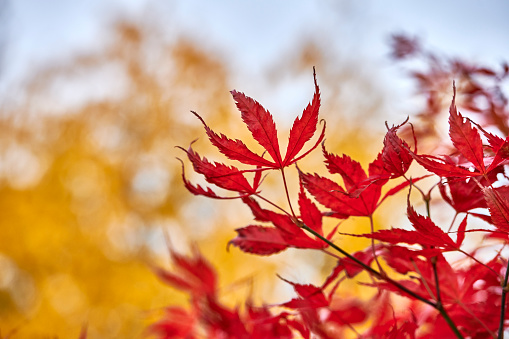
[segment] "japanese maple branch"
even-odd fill
[[[499,339],[503,339],[504,337],[504,327],[505,315],[506,303],[507,293],[509,288],[508,284],[509,274],[509,262],[508,260],[508,265],[506,271],[504,281],[502,287],[501,303],[500,320],[499,324],[498,337]]]
[[[355,257],[330,241],[317,232],[306,225],[302,223],[299,223],[299,226],[312,234],[326,243],[331,247],[348,258],[356,263],[362,267],[367,271],[378,278],[387,282],[393,285],[402,291],[406,293],[414,298],[423,302],[429,305],[438,310],[453,332],[458,339],[463,339],[463,336],[445,310],[441,304],[439,305],[417,294],[386,275],[379,272]]]
[[[300,222],[300,227],[304,229],[323,241],[327,244],[334,249],[359,265],[364,269],[378,278],[386,281],[400,289],[411,296],[435,308],[436,308],[436,304],[433,302],[417,294],[394,280],[374,269],[370,266],[366,264],[341,248],[306,225]]]

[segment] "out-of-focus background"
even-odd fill
[[[281,140],[285,140],[291,123],[313,97],[312,66],[316,67],[322,98],[321,117],[327,119],[327,146],[331,151],[349,154],[366,165],[380,149],[386,120],[395,125],[419,109],[422,101],[412,96],[414,89],[402,65],[390,60],[389,37],[402,32],[419,37],[433,49],[494,65],[508,57],[509,3],[502,1],[429,1],[424,4],[401,1],[224,1],[176,1],[132,0],[126,1],[0,0],[0,337],[77,338],[82,327],[87,325],[89,338],[137,338],[144,335],[144,328],[156,311],[165,306],[185,304],[186,296],[161,284],[150,270],[151,265],[168,266],[168,254],[164,234],[168,234],[173,248],[184,253],[195,243],[218,270],[222,296],[232,304],[251,296],[257,303],[281,301],[291,297],[291,289],[275,275],[305,283],[319,283],[332,264],[323,255],[308,251],[289,251],[272,257],[254,257],[226,247],[236,228],[252,223],[248,210],[235,201],[212,201],[189,194],[181,184],[181,164],[175,159],[186,157],[175,145],[186,147],[197,137],[196,149],[213,160],[225,160],[210,147],[200,122],[188,111],[198,111],[213,129],[236,138],[249,138],[228,92],[235,88],[260,101],[275,117]],[[268,194],[284,202],[278,180],[269,176],[266,180]],[[307,171],[324,172],[319,152],[301,166]],[[355,221],[342,225],[345,232],[367,224]],[[194,182],[204,182],[191,172],[191,166],[186,163],[186,175]],[[346,249],[362,248],[366,243],[349,241]],[[379,214],[379,224],[390,223],[391,215]]]

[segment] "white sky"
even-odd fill
[[[55,0],[0,0],[0,50],[0,96],[9,95],[9,90],[16,87],[17,82],[41,64],[63,60],[76,52],[101,47],[103,32],[113,18],[121,16],[136,18],[151,15],[164,26],[169,40],[183,34],[192,37],[206,48],[211,48],[227,56],[236,75],[236,87],[257,98],[256,85],[262,72],[277,55],[282,55],[304,38],[327,44],[333,50],[364,59],[378,67],[389,84],[395,77],[404,77],[400,69],[398,74],[388,61],[388,37],[394,32],[404,32],[422,37],[425,44],[449,55],[462,55],[465,59],[493,63],[509,59],[509,19],[509,1],[449,0],[435,0],[423,2],[395,0],[378,1],[330,0],[319,1],[261,0],[254,1],[222,0],[211,1],[187,0],[162,1],[150,0],[81,0],[77,1]]]

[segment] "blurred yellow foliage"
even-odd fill
[[[284,254],[278,259],[250,256],[232,248],[233,254],[226,251],[226,242],[234,236],[233,228],[248,225],[250,218],[246,207],[244,214],[227,212],[239,209],[236,202],[210,202],[187,193],[181,183],[180,163],[174,159],[186,155],[173,147],[200,137],[199,150],[208,150],[201,124],[189,113],[190,109],[206,113],[206,121],[218,131],[228,133],[235,125],[227,122],[233,119],[241,124],[229,94],[228,71],[221,60],[198,48],[190,41],[164,42],[154,29],[121,22],[116,25],[111,43],[103,51],[74,57],[64,64],[37,71],[26,85],[26,98],[19,104],[4,107],[0,128],[0,240],[0,336],[40,338],[78,338],[82,326],[88,326],[89,338],[137,338],[143,335],[144,328],[153,311],[168,305],[185,303],[187,297],[161,284],[150,271],[150,265],[163,264],[167,257],[163,233],[167,231],[176,250],[186,250],[193,241],[197,242],[205,256],[217,266],[224,296],[233,304],[253,293],[256,302],[280,296],[282,291],[262,282],[275,280],[275,273],[284,268],[288,278],[305,282],[309,276],[289,273],[303,262],[318,269],[331,266],[331,262],[309,252]],[[328,67],[328,74],[319,72],[319,84],[334,93],[342,76],[319,52],[317,47],[303,45],[301,54],[283,66],[276,66],[280,73],[302,72],[309,75],[310,87],[309,100],[312,96],[311,65]],[[331,151],[346,152],[355,151],[365,163],[373,153],[368,149],[359,149],[355,130],[333,131],[341,113],[329,114],[328,144]],[[94,74],[92,89],[100,88],[107,94],[62,105],[47,101],[54,93]],[[305,167],[310,172],[320,167],[320,152],[316,152],[315,167]],[[325,111],[338,108],[338,102],[332,99],[325,106]],[[366,245],[354,240],[352,248]],[[198,179],[189,170],[187,174],[193,181]],[[364,135],[363,146],[371,141]]]

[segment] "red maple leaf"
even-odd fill
[[[331,174],[338,174],[342,177],[345,188],[333,181],[317,174],[307,174],[299,170],[300,179],[308,191],[319,203],[332,210],[328,215],[338,218],[347,218],[351,216],[370,216],[386,198],[395,194],[409,185],[409,180],[389,190],[382,198],[382,189],[389,179],[403,175],[410,165],[412,158],[404,146],[408,145],[396,136],[395,132],[401,125],[389,129],[386,144],[383,150],[374,161],[369,164],[368,173],[363,170],[360,163],[345,155],[339,156],[328,152],[322,143],[322,148],[327,168]],[[412,180],[413,184],[425,177],[421,177]]]
[[[269,155],[272,160],[268,160],[250,150],[242,141],[237,139],[233,140],[222,134],[219,135],[210,129],[203,119],[196,112],[191,112],[198,117],[203,124],[207,134],[212,144],[222,153],[230,159],[235,160],[248,165],[262,166],[262,170],[273,169],[280,169],[289,166],[302,158],[318,146],[324,137],[325,129],[325,124],[319,137],[315,145],[298,157],[298,155],[305,145],[315,134],[318,122],[318,116],[320,104],[320,94],[316,79],[316,73],[313,71],[315,91],[312,101],[308,105],[303,112],[302,117],[296,118],[290,131],[289,140],[285,157],[281,156],[276,126],[273,119],[272,115],[255,100],[240,92],[233,90],[231,93],[241,114],[242,119],[255,140],[262,146]]]

